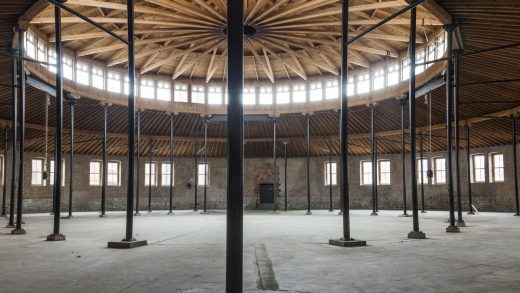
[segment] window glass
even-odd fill
[[[416,64],[423,63],[425,62],[425,51],[423,50],[416,53]],[[425,65],[418,65],[417,64],[415,73],[416,75],[421,73],[424,72]]]
[[[163,162],[161,165],[161,185],[164,186],[168,186],[170,185],[170,181],[171,175],[175,175],[171,173],[171,169],[173,171],[175,170],[170,167],[173,165],[169,162]],[[174,179],[172,182],[172,187],[174,184]]]
[[[435,57],[436,47],[436,42],[431,42],[428,46],[428,48],[427,61],[431,61],[435,60],[436,56]],[[432,65],[433,64],[427,64],[426,67],[428,67]]]
[[[39,40],[38,39],[37,46],[37,60],[39,61],[46,62],[47,58],[46,45],[45,43]],[[42,64],[41,64],[42,66],[47,67],[46,65]]]
[[[293,103],[299,103],[306,102],[306,88],[305,84],[296,84],[298,85],[293,85],[292,89],[293,89],[292,97],[293,99]]]
[[[127,76],[125,76],[124,81],[123,88],[124,86],[124,93],[125,95],[129,95],[129,77]],[[137,95],[137,77],[134,82],[134,94]]]
[[[156,166],[155,162],[149,163],[151,162],[146,162],[145,165],[145,173],[144,184],[145,186],[149,186],[151,181],[151,185],[153,186],[156,186]]]
[[[428,159],[417,159],[417,183],[420,184],[423,182],[425,183],[423,184],[428,184],[428,175],[427,177],[428,169]]]
[[[198,103],[202,104],[205,103],[205,90],[204,86],[199,86],[193,85],[192,88],[191,92],[192,96],[192,103]]]
[[[54,160],[50,160],[50,166],[49,179],[49,183],[50,185],[54,185],[55,168],[54,164]],[[64,177],[65,171],[65,162],[66,161],[62,160],[62,173],[61,182],[61,186],[64,186],[65,184],[65,175]]]
[[[370,92],[370,75],[368,74],[362,74],[357,77],[357,93],[360,94],[364,94]]]
[[[33,34],[32,34],[28,32],[26,34],[26,41],[25,54],[29,57],[35,59],[36,57],[36,40]]]
[[[445,45],[444,36],[441,36],[437,39],[436,44],[436,58],[442,58],[444,55],[445,49]]]
[[[44,160],[42,159],[32,159],[31,180],[31,184],[34,185],[44,185],[43,177],[44,167]]]
[[[379,175],[378,177],[380,186],[381,185],[388,185],[391,183],[390,170],[390,161],[386,160],[380,160],[379,162],[378,171]]]
[[[188,86],[184,84],[175,84],[174,89],[174,101],[179,102],[188,102]]]
[[[101,185],[101,162],[99,161],[91,161],[89,167],[89,185],[93,186],[97,186]]]
[[[51,49],[49,49],[48,52],[48,63],[51,64],[55,64],[53,65],[49,65],[49,68],[48,68],[50,72],[56,73],[57,70],[55,65],[57,64],[57,56],[55,51]]]
[[[81,84],[85,85],[89,85],[90,83],[89,68],[88,64],[80,62],[77,62],[76,65],[76,81]]]
[[[146,99],[154,99],[155,97],[155,84],[153,80],[149,79],[142,79],[140,85],[140,97]]]
[[[109,72],[108,74],[107,81],[107,85],[108,91],[116,93],[121,93],[121,76],[119,73],[113,72]]]
[[[408,57],[407,59],[403,60],[402,63],[402,81],[408,80],[410,77],[410,61]]]
[[[73,60],[69,57],[64,55],[62,58],[63,64],[63,77],[70,80],[73,80]]]
[[[107,185],[110,186],[120,186],[120,162],[114,161],[110,161],[108,162],[107,163]]]
[[[198,164],[197,175],[198,175],[197,182],[199,186],[203,186],[207,184],[209,185],[209,168],[208,164],[200,163]]]
[[[278,86],[277,89],[277,94],[276,98],[277,100],[277,104],[288,104],[290,101],[290,90],[289,86]]]
[[[437,184],[445,184],[446,182],[446,160],[443,158],[435,158],[434,161],[434,183]]]
[[[217,105],[221,105],[222,103],[223,96],[222,93],[222,87],[215,86],[212,86],[208,87],[208,104]]]
[[[492,176],[493,182],[503,182],[504,180],[504,167],[503,154],[492,154],[492,162],[491,160],[492,166]]]
[[[473,155],[472,159],[473,171],[473,182],[478,183],[487,181],[486,180],[485,157],[484,155],[483,155]]]
[[[243,95],[243,104],[246,105],[255,105],[256,103],[256,91],[254,87],[246,87],[248,88],[244,88]]]
[[[310,84],[310,90],[309,97],[310,101],[322,101],[323,99],[323,91],[322,82],[318,81],[320,82],[314,82]]]
[[[330,185],[332,179],[332,185],[337,185],[337,163],[333,162],[332,163],[328,162],[326,162],[325,165],[325,185],[328,186]]]
[[[381,89],[385,87],[385,70],[383,69],[379,69],[375,71],[374,72],[373,85],[373,89],[376,90],[377,90]]]
[[[158,100],[167,101],[171,101],[171,92],[170,83],[166,81],[158,81],[157,84],[157,98]]]
[[[338,81],[336,80],[330,80],[325,82],[325,99],[327,100],[334,99],[338,99],[339,97],[339,92]],[[349,96],[350,96],[348,93],[346,94]],[[350,92],[350,90],[347,91]]]
[[[399,64],[396,63],[388,66],[388,70],[387,85],[390,86],[395,85],[399,83]]]
[[[362,161],[361,164],[361,185],[371,185],[372,183],[372,162],[368,161]]]
[[[96,67],[92,67],[92,86],[99,89],[104,89],[104,73],[103,69]]]
[[[271,105],[273,102],[273,91],[272,87],[261,87],[259,91],[259,104],[264,105]]]

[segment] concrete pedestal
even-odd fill
[[[421,211],[421,213],[427,213],[427,211]]]
[[[141,214],[137,212],[138,213],[134,213],[134,216],[141,216]]]
[[[403,214],[399,215],[399,217],[411,217],[411,215],[407,214]]]
[[[107,217],[107,215],[105,214],[100,214],[99,217],[102,218]]]
[[[66,239],[65,235],[61,234],[51,234],[47,236],[47,241],[64,241]]]
[[[108,242],[108,248],[121,249],[128,249],[144,246],[148,245],[146,240],[137,240],[127,241],[121,240],[123,241],[112,242]]]
[[[466,214],[468,215],[474,215],[476,214],[472,211],[471,211]]]
[[[11,234],[16,235],[21,235],[26,234],[26,231],[23,229],[15,229],[11,231]]]
[[[72,219],[72,216],[63,216],[65,217],[61,217],[61,219]]]
[[[408,238],[411,239],[426,239],[426,234],[424,232],[420,231],[412,231],[408,233]]]
[[[456,233],[460,232],[460,231],[459,227],[455,226],[449,226],[446,228],[446,232],[449,233]]]
[[[514,214],[514,216],[520,216],[520,214]]]
[[[175,213],[171,212],[168,212],[167,215],[173,215]]]
[[[371,216],[378,216],[377,212],[374,213],[374,212],[369,215]]]
[[[6,228],[15,228],[15,225],[9,225],[9,224],[4,227]]]
[[[312,213],[313,212],[310,211],[306,212],[306,215],[312,215]]]
[[[457,227],[466,227],[466,225],[465,221],[457,221],[456,224]]]
[[[342,238],[338,239],[330,239],[329,242],[330,245],[344,247],[355,247],[366,246],[366,241],[351,239],[347,239]]]

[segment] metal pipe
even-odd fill
[[[310,159],[311,153],[310,132],[310,115],[308,112],[306,115],[306,120],[307,140],[307,158],[306,165],[307,185],[307,215],[311,215],[312,214],[311,209],[311,201],[310,196],[311,198],[310,192],[311,194],[310,183]]]
[[[453,186],[452,143],[452,104],[453,94],[451,86],[452,82],[453,62],[448,62],[446,72],[446,129],[447,133],[446,137],[447,143],[447,183],[449,199],[449,206],[450,224],[446,232],[457,232],[460,230],[456,227],[455,218],[455,211],[454,213],[455,204]],[[454,27],[453,25],[446,25],[445,28],[447,32],[447,52],[451,61],[452,53],[452,35]]]
[[[203,213],[207,213],[207,185],[208,181],[207,179],[209,167],[208,164],[207,155],[208,142],[207,144],[208,138],[208,122],[207,117],[204,117],[204,179],[203,200]]]
[[[333,212],[332,193],[333,193],[332,188],[332,182],[333,184],[332,175],[332,142],[330,139],[328,144],[329,164],[329,212]]]
[[[468,124],[465,125],[466,135],[467,146],[466,150],[467,174],[467,178],[468,198],[469,210],[468,214],[472,215],[473,213],[474,215],[472,199],[471,178],[471,169],[470,142],[470,128]]]
[[[169,194],[169,214],[173,214],[173,182],[174,178],[173,174],[174,170],[173,155],[173,145],[174,125],[174,117],[172,113],[170,116],[170,144],[169,148],[170,170]]]
[[[277,118],[273,116],[273,168],[272,172],[273,182],[273,208],[275,212],[277,209],[277,198],[276,198],[278,187],[277,183],[278,183],[277,177],[276,175],[277,171],[276,160],[276,126]]]
[[[8,133],[8,128],[9,127],[5,126],[4,131],[4,153],[2,171],[2,182],[3,186],[2,191],[2,205],[1,214],[0,216],[6,216],[6,197],[7,189],[6,191],[7,177],[6,169],[7,163],[7,153]]]
[[[133,44],[133,41],[128,40],[128,41],[106,28],[96,22],[92,20],[88,17],[76,11],[56,0],[45,0],[52,4],[56,7],[64,10],[80,18],[86,22],[105,32],[106,33],[125,44],[130,45],[131,41]]]
[[[104,217],[106,214],[106,199],[107,177],[107,155],[108,133],[108,103],[103,103],[103,129],[102,152],[102,180],[101,185],[102,183],[101,190],[101,210],[100,217]]]
[[[375,122],[374,124],[375,116],[375,107],[373,104],[369,106],[371,110],[370,117],[371,144],[371,164],[372,170],[371,178],[372,176],[371,192],[371,196],[372,211],[371,216],[377,216],[376,205],[377,182],[376,164],[375,151],[375,145],[376,141],[375,136]]]
[[[73,180],[74,174],[73,170],[74,162],[74,116],[75,100],[72,98],[69,99],[70,111],[70,139],[69,162],[69,175],[70,173],[69,180],[69,203],[68,207],[69,213],[69,218],[72,217],[72,209],[73,203],[72,205],[73,195]]]
[[[458,59],[457,54],[458,56],[459,52],[457,52],[453,60],[454,76],[453,84],[454,88],[453,89],[454,99],[453,103],[454,107],[454,118],[455,152],[455,172],[456,182],[457,204],[457,226],[466,226],[462,216],[462,196],[461,185],[460,162],[460,128],[459,123],[460,109],[459,105],[460,93],[459,80]]]
[[[141,158],[140,151],[140,134],[141,130],[140,123],[140,111],[136,111],[137,121],[137,126],[136,133],[137,131],[136,148],[136,163],[135,170],[136,168],[135,174],[136,172],[135,178],[136,182],[135,189],[135,216],[139,216],[140,214],[139,198],[140,194],[139,195],[140,187],[140,156]]]
[[[229,63],[234,65],[227,67],[227,85],[229,96],[229,100],[227,108],[228,117],[227,134],[228,173],[227,180],[227,220],[226,253],[226,292],[231,293],[238,292],[242,292],[243,280],[243,146],[243,107],[242,103],[243,97],[244,76],[243,69],[244,71],[243,56],[244,52],[243,43],[243,33],[244,1],[234,1],[232,5],[227,5],[227,22],[228,26],[227,37],[228,57]]]
[[[135,94],[135,58],[134,51],[135,47],[134,40],[135,35],[134,32],[134,0],[127,0],[127,19],[128,25],[127,29],[128,33],[128,70],[129,84],[128,107],[128,156],[129,160],[128,165],[131,174],[133,174],[135,167],[135,114],[136,99]],[[127,194],[126,227],[125,239],[123,240],[129,242],[135,240],[133,237],[133,211],[134,189],[134,177],[130,175],[128,179]]]
[[[194,148],[194,167],[195,171],[194,188],[194,210],[195,212],[198,211],[198,205],[197,201],[198,193],[198,154],[197,149],[198,151],[198,145],[195,145]]]
[[[287,181],[287,160],[288,162],[287,153],[287,142],[284,142],[284,210],[287,211],[288,211],[288,200]]]
[[[514,186],[514,190],[515,200],[516,212],[515,216],[520,216],[519,192],[518,187],[518,180],[517,159],[517,149],[516,128],[516,116],[513,116],[512,122],[513,144],[513,164]]]
[[[152,164],[153,155],[154,143],[151,139],[149,142],[149,146],[150,145],[148,156],[149,154],[148,163],[148,212],[152,212],[151,202],[152,182]]]
[[[419,133],[420,141],[420,164],[421,184],[421,213],[425,213],[425,205],[424,186],[424,165],[423,167],[424,153],[423,145],[424,139],[422,132],[420,135]],[[427,175],[426,178],[428,178]]]
[[[16,187],[16,183],[17,149],[17,131],[18,125],[17,121],[18,117],[18,94],[17,65],[17,61],[13,59],[12,68],[12,82],[13,86],[12,93],[12,147],[11,183],[10,196],[9,217],[9,221],[6,228],[14,228],[14,215],[15,201]]]
[[[19,159],[18,163],[19,165],[18,184],[17,209],[16,225],[15,229],[10,233],[15,234],[25,234],[25,230],[22,229],[22,216],[23,206],[24,184],[24,154],[25,132],[25,76],[26,78],[25,69],[25,63],[23,59],[20,59],[18,63],[19,67],[18,78],[19,94],[19,109],[18,107],[19,115],[19,129],[20,127],[19,136]],[[23,57],[25,50],[25,31],[20,30],[18,34],[19,54]]]
[[[409,216],[407,212],[407,206],[406,183],[406,167],[405,169],[406,161],[406,148],[405,119],[404,108],[406,104],[406,99],[402,99],[400,100],[401,116],[401,153],[402,163],[401,174],[402,184],[403,206],[403,212],[402,216]]]

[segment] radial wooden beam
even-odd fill
[[[180,76],[183,72],[190,68],[190,67],[196,63],[207,54],[217,48],[223,41],[224,40],[220,39],[217,44],[207,49],[201,53],[193,60],[182,67],[180,68],[175,72],[174,73],[172,78],[175,79]]]
[[[262,68],[264,72],[268,77],[273,84],[274,82],[274,76],[270,64],[269,60],[267,56],[265,56],[265,64],[255,49],[252,44],[252,40],[246,39],[246,43],[250,49],[253,54],[254,58],[258,61],[255,62],[259,63]],[[264,54],[268,54],[265,52],[264,50]]]

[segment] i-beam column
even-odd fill
[[[306,121],[307,141],[307,158],[306,165],[307,185],[307,210],[306,215],[312,215],[311,208],[311,198],[310,177],[310,160],[311,152],[310,131],[310,115],[308,112],[306,115]]]
[[[227,111],[228,115],[227,134],[227,159],[228,163],[227,190],[227,211],[226,262],[226,293],[242,292],[243,276],[243,146],[243,108],[242,104],[243,96],[244,74],[243,53],[244,55],[243,40],[244,27],[243,29],[244,5],[244,1],[229,1],[227,7],[227,25],[228,63],[234,66],[227,66],[227,84],[229,96],[229,101]]]
[[[14,221],[15,195],[16,193],[16,183],[17,149],[17,133],[18,101],[17,103],[18,95],[17,68],[18,64],[16,59],[13,59],[12,64],[12,82],[13,86],[12,91],[12,149],[11,172],[11,181],[10,196],[9,217],[9,221],[5,228],[15,228]],[[16,54],[18,52],[13,52]]]
[[[208,162],[207,154],[208,142],[207,143],[208,137],[208,119],[205,115],[204,120],[204,169],[205,167],[204,175],[204,179],[203,200],[203,210],[202,214],[207,214],[207,185],[208,181],[207,178],[209,169]]]
[[[288,200],[287,181],[287,162],[288,158],[287,149],[287,142],[282,143],[284,144],[284,211],[288,211]]]
[[[424,184],[425,177],[424,174],[424,165],[423,167],[424,154],[423,145],[424,141],[424,137],[422,133],[419,134],[420,144],[420,164],[421,184],[421,213],[426,213],[425,208],[425,203]],[[427,175],[425,180],[429,180]]]
[[[277,174],[276,169],[276,126],[277,118],[273,116],[273,161],[272,166],[273,166],[272,170],[273,184],[273,210],[276,211],[277,209],[277,198],[276,198],[278,187],[278,182],[276,174]]]
[[[371,173],[372,181],[372,201],[371,199],[372,205],[372,211],[371,216],[377,216],[376,202],[377,184],[376,156],[376,152],[375,123],[375,105],[373,104],[369,106],[371,111],[370,121],[371,129],[371,155],[372,175]]]
[[[452,81],[453,65],[452,58],[453,50],[452,46],[453,42],[453,32],[456,25],[450,24],[444,26],[447,33],[447,54],[449,58],[447,62],[446,77],[446,109],[447,153],[447,181],[449,201],[449,225],[446,229],[446,232],[453,233],[461,232],[460,231],[455,222],[455,214],[454,209],[455,207],[453,187],[453,178],[452,139],[452,98],[453,100]]]
[[[406,183],[406,167],[405,169],[406,161],[406,142],[405,125],[404,108],[406,105],[407,100],[403,98],[399,100],[401,112],[401,152],[402,166],[401,170],[402,182],[403,207],[403,213],[400,217],[407,217],[411,216],[407,213],[407,206]]]
[[[349,203],[348,158],[348,98],[347,94],[348,74],[348,34],[349,4],[350,0],[342,0],[342,31],[341,54],[340,97],[341,98],[339,123],[340,135],[340,191],[342,210],[342,226],[343,230],[342,237],[338,239],[330,239],[328,244],[337,246],[346,247],[365,246],[367,241],[356,240],[351,238],[350,229],[350,223],[349,214],[350,210]]]
[[[68,209],[69,215],[68,213],[68,218],[72,218],[73,185],[73,179],[74,175],[73,171],[74,153],[74,116],[75,100],[71,96],[68,100],[70,108],[70,137],[69,148],[70,146],[69,155],[69,196]]]
[[[515,198],[516,214],[513,216],[520,216],[519,192],[518,187],[518,180],[517,159],[517,148],[516,127],[516,115],[513,115],[512,120],[512,143],[513,161],[513,165],[514,187],[514,194]]]
[[[467,162],[466,166],[467,170],[467,180],[468,196],[468,200],[469,210],[468,215],[474,215],[472,199],[471,180],[471,164],[470,145],[471,147],[470,140],[470,128],[468,124],[465,125],[466,135],[466,140],[467,144],[466,149],[466,162]]]
[[[199,144],[194,144],[194,153],[195,151],[194,158],[194,170],[195,175],[194,182],[194,207],[193,211],[196,212],[198,211],[198,201],[197,203],[198,197],[198,156]]]
[[[174,173],[173,152],[173,148],[174,120],[174,116],[172,113],[170,116],[170,140],[169,151],[170,167],[169,198],[169,210],[168,214],[173,216],[173,187]]]
[[[109,104],[104,102],[103,107],[103,129],[102,152],[102,180],[101,185],[102,183],[101,190],[101,206],[100,217],[106,217],[106,198],[107,176],[107,154],[108,132],[108,110]]]
[[[11,230],[11,234],[25,234],[25,231],[22,227],[23,196],[24,194],[24,157],[25,123],[25,63],[23,58],[20,58],[18,62],[18,67],[19,105],[18,109],[19,113],[19,125],[20,129],[19,134],[19,158],[18,162],[19,166],[18,171],[18,188],[16,212],[16,222],[15,229]],[[24,58],[25,48],[24,50],[25,40],[25,30],[18,30],[18,38],[19,56]]]
[[[139,196],[141,195],[139,194],[140,188],[140,136],[140,120],[141,114],[140,116],[141,111],[137,111],[136,113],[137,119],[137,128],[136,133],[137,131],[136,150],[136,165],[135,178],[136,182],[135,189],[135,212],[134,216],[140,216]]]
[[[8,128],[9,127],[5,126],[4,131],[4,156],[2,170],[2,182],[3,186],[2,193],[2,208],[0,217],[1,216],[6,216],[6,197],[7,189],[6,191],[7,177],[6,169],[7,163],[7,153],[8,133]]]
[[[416,26],[417,10],[415,6],[411,10],[409,42],[409,56],[410,62],[409,91],[408,95],[409,109],[410,147],[410,174],[411,178],[410,182],[411,188],[412,206],[413,226],[413,230],[407,234],[409,239],[425,239],[426,235],[419,228],[419,222],[418,203],[417,192],[416,149],[416,107],[415,103],[416,89],[415,90],[416,82],[415,76],[416,50]]]
[[[329,140],[328,146],[329,164],[329,188],[329,212],[333,212],[333,208],[332,195],[333,191],[332,190],[332,185],[333,181],[332,176],[332,140]]]
[[[459,100],[460,91],[459,82],[458,59],[459,51],[458,49],[453,59],[454,73],[454,120],[455,142],[455,171],[456,181],[457,203],[457,219],[456,226],[461,227],[465,227],[466,225],[463,219],[462,214],[462,202],[460,162],[460,132],[459,119],[460,115]]]

